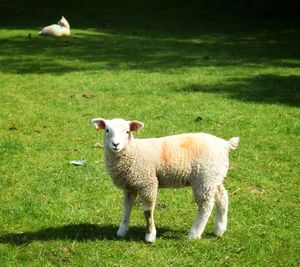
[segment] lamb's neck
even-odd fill
[[[132,165],[132,163],[134,160],[134,154],[135,156],[134,150],[135,142],[132,140],[124,149],[117,153],[112,152],[111,149],[107,146],[105,146],[105,154],[106,164],[109,164],[109,167],[114,167],[118,168],[118,166],[123,165],[128,165],[128,167]]]

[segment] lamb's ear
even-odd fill
[[[130,130],[130,131],[134,131],[136,132],[143,128],[144,126],[145,125],[141,122],[137,121],[131,121],[129,122]]]
[[[105,129],[105,120],[101,118],[94,118],[96,119],[92,119],[91,122],[95,127],[96,127],[97,131],[101,129]]]

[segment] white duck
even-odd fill
[[[51,36],[59,37],[62,36],[69,36],[70,34],[70,26],[67,20],[62,16],[61,20],[56,24],[54,24],[44,27],[42,31],[38,33],[40,34],[38,35]]]

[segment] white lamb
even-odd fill
[[[91,121],[97,130],[105,130],[104,142],[105,156],[105,166],[115,185],[124,191],[124,206],[123,215],[117,235],[124,237],[129,227],[129,220],[131,209],[138,194],[140,197],[146,220],[146,242],[154,242],[156,237],[156,230],[154,222],[154,211],[158,187],[177,187],[192,186],[194,197],[198,207],[198,214],[189,234],[189,239],[199,239],[207,223],[215,202],[217,209],[217,219],[215,227],[215,234],[220,237],[227,229],[228,195],[223,185],[223,180],[227,173],[229,165],[229,151],[237,148],[239,141],[239,137],[234,137],[227,141],[205,133],[183,134],[159,138],[143,139],[134,139],[132,133],[142,129],[144,124],[138,121],[126,121],[122,119],[105,120],[100,118],[96,118]]]
[[[56,24],[54,24],[44,27],[42,31],[38,33],[40,34],[38,35],[51,36],[59,37],[64,36],[69,36],[70,34],[70,26],[67,20],[62,16],[61,20]]]

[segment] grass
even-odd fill
[[[0,169],[1,173],[0,194],[0,244],[1,266],[222,266],[300,266],[299,224],[299,168],[300,156],[299,85],[300,79],[299,22],[291,18],[281,20],[245,14],[241,15],[235,10],[210,7],[206,1],[184,3],[131,1],[93,2],[68,6],[66,1],[58,14],[50,4],[35,5],[34,0],[25,6],[11,1],[3,5],[7,15],[1,17],[0,42]],[[208,132],[227,139],[237,135],[242,139],[239,148],[231,154],[231,168],[225,184],[230,194],[229,228],[221,240],[213,236],[214,217],[210,219],[202,239],[198,241],[187,241],[186,236],[196,214],[196,208],[189,188],[159,191],[158,206],[155,214],[158,237],[154,245],[144,244],[144,220],[140,205],[133,208],[131,229],[126,239],[117,239],[115,235],[121,214],[122,194],[112,184],[103,167],[103,150],[93,146],[96,142],[102,143],[102,136],[95,132],[89,121],[98,115],[105,118],[122,117],[144,121],[146,127],[136,137],[151,137],[187,132]],[[57,20],[62,13],[71,21],[72,37],[59,39],[41,38],[36,35],[42,26]],[[72,159],[85,159],[87,164],[78,168],[69,164]]]

